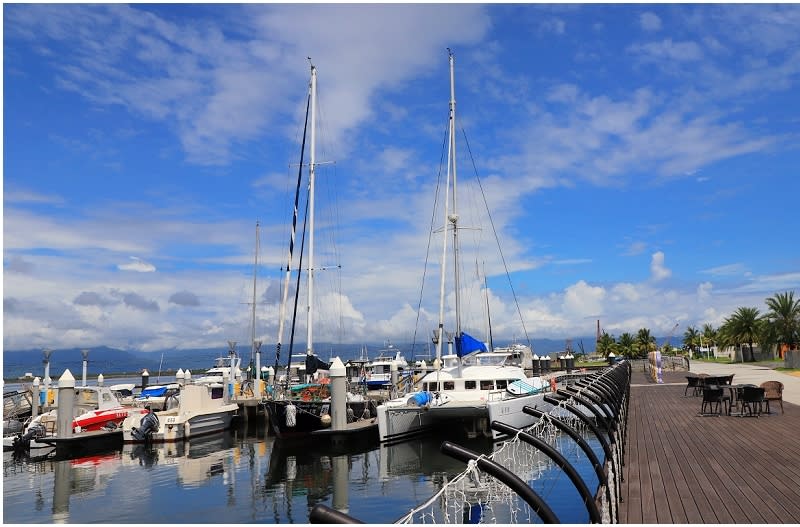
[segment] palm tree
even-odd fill
[[[635,340],[633,336],[629,333],[625,332],[618,338],[617,345],[619,349],[624,356],[631,359],[634,355]]]
[[[750,358],[745,360],[752,363],[755,360],[753,352],[753,342],[759,341],[764,332],[763,318],[761,317],[757,308],[749,307],[739,307],[735,313],[729,317],[725,319],[724,323],[720,330],[726,343],[731,344],[748,344]]]
[[[604,331],[601,337],[597,342],[597,352],[601,353],[603,357],[608,358],[609,353],[617,351],[616,343],[613,337]]]
[[[650,351],[654,351],[656,347],[655,341],[655,337],[651,336],[649,329],[645,328],[641,328],[637,333],[636,342],[636,346],[638,350],[640,356],[646,356]]]
[[[795,349],[800,339],[800,299],[794,300],[794,290],[782,293],[778,293],[764,301],[769,309],[766,318],[769,322],[774,336],[778,345],[780,359],[783,358],[783,344],[788,345],[789,349]]]
[[[700,335],[699,331],[693,326],[689,326],[686,330],[683,337],[683,344],[689,347],[691,354],[694,355],[695,346],[699,343],[699,339]]]

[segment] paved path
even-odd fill
[[[705,373],[711,375],[734,375],[733,384],[752,384],[759,385],[765,381],[776,380],[784,383],[783,400],[800,406],[800,377],[781,372],[759,363],[747,363],[725,364],[709,362],[691,361],[689,370],[694,373]]]

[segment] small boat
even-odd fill
[[[369,390],[382,389],[391,387],[391,368],[393,363],[397,366],[398,380],[404,376],[413,374],[408,363],[400,351],[391,344],[388,344],[387,348],[380,350],[378,357],[368,362],[364,367],[364,380]]]
[[[228,355],[230,356],[218,357],[215,359],[214,366],[206,371],[203,375],[193,380],[195,384],[206,384],[223,383],[223,377],[230,377],[232,367],[233,369],[233,379],[241,378],[241,358],[236,355]]]
[[[155,411],[158,410],[165,410],[173,407],[177,405],[181,390],[181,386],[175,382],[167,385],[159,385],[149,386],[143,389],[133,400],[133,405],[142,408],[148,406]]]
[[[73,389],[75,394],[74,409],[75,416],[72,422],[73,434],[111,430],[118,428],[125,419],[131,415],[140,415],[146,412],[145,409],[122,405],[117,397],[110,387],[100,386],[77,386]],[[53,444],[46,441],[57,436],[58,407],[38,415],[27,423],[22,433],[12,437],[4,437],[4,449],[26,450],[33,451],[39,449],[51,449]]]
[[[143,414],[132,415],[122,422],[123,438],[124,443],[154,442],[154,443],[182,441],[194,437],[223,431],[229,428],[238,410],[238,404],[226,402],[224,395],[224,386],[220,384],[189,384],[181,389],[178,406],[157,412],[151,408]]]

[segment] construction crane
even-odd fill
[[[663,346],[668,352],[671,348],[669,346],[672,337],[679,326],[679,323],[676,323],[672,328],[669,333]]]

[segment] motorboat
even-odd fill
[[[217,357],[214,362],[214,366],[209,369],[201,376],[194,379],[194,384],[206,384],[223,383],[223,378],[226,377],[233,379],[240,379],[242,375],[241,368],[241,358],[233,354],[227,356]],[[233,377],[230,376],[233,371]]]
[[[364,381],[368,388],[372,390],[391,387],[391,369],[393,364],[397,366],[398,379],[413,374],[408,363],[400,351],[391,344],[388,344],[387,348],[380,351],[378,357],[368,362],[364,366]]]
[[[73,411],[75,416],[72,422],[73,434],[106,430],[113,430],[119,427],[125,419],[131,416],[140,416],[146,412],[146,409],[122,405],[112,389],[105,386],[75,386],[74,391],[75,397]],[[7,436],[3,438],[4,449],[19,449],[33,451],[39,449],[52,449],[52,444],[45,441],[46,439],[56,437],[59,406],[56,398],[56,408],[40,414],[26,423],[23,431],[15,436]]]
[[[181,391],[181,385],[177,383],[172,383],[167,385],[155,385],[146,387],[134,398],[132,404],[138,407],[149,407],[155,411],[160,410],[165,410],[175,407],[178,403]]]
[[[156,443],[181,441],[194,437],[223,431],[229,428],[238,410],[238,404],[226,400],[223,384],[190,384],[182,387],[177,407],[159,411],[151,409],[143,414],[132,415],[122,422],[123,440],[126,443],[151,442]]]

